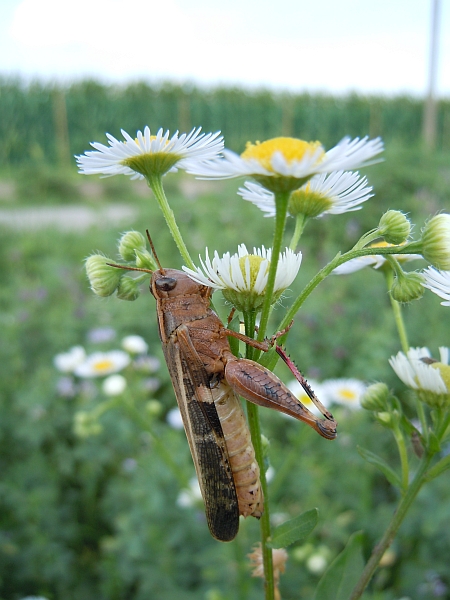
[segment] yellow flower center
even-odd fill
[[[450,392],[450,366],[439,362],[435,362],[430,365],[431,367],[436,369],[439,370],[441,376],[448,391]]]
[[[247,279],[247,269],[246,265],[248,260],[249,265],[250,277],[250,284],[249,289],[252,290],[253,289],[260,270],[261,264],[265,259],[260,256],[250,254],[239,258],[239,262],[240,268],[243,275],[245,282]],[[266,261],[267,265],[266,272],[268,271],[270,266],[270,262]]]
[[[356,401],[357,397],[357,396],[353,390],[347,389],[342,389],[339,393],[339,394],[344,401],[352,402]]]
[[[108,370],[115,366],[114,365],[113,361],[109,359],[104,359],[97,362],[93,365],[93,370],[100,373]]]
[[[314,404],[307,394],[302,391],[300,391],[300,392],[296,394],[297,399],[306,407],[310,409],[314,407],[315,406]]]
[[[254,144],[248,142],[245,150],[240,156],[244,159],[255,159],[265,168],[270,171],[274,171],[271,163],[274,152],[280,152],[288,163],[295,161],[299,161],[303,159],[305,155],[312,154],[316,152],[320,147],[321,153],[316,162],[320,162],[325,153],[321,145],[318,141],[314,142],[305,142],[307,141],[286,137],[278,137],[262,142],[257,142]]]

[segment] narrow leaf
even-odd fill
[[[356,532],[350,538],[345,548],[330,565],[320,580],[314,596],[313,600],[348,600],[352,591],[358,580],[364,568],[364,562],[361,549],[363,536],[362,532]]]
[[[274,531],[271,539],[267,544],[272,548],[284,548],[296,542],[304,539],[309,536],[317,524],[318,518],[318,510],[314,508],[278,526]]]
[[[372,452],[360,446],[357,447],[358,452],[363,459],[377,467],[386,477],[391,484],[398,487],[401,487],[401,483],[399,475],[380,457]]]

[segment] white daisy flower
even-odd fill
[[[53,361],[56,368],[60,371],[64,373],[69,373],[74,371],[77,366],[84,362],[86,355],[85,349],[81,346],[78,345],[71,348],[68,352],[55,355]]]
[[[420,399],[432,407],[437,407],[448,406],[450,403],[450,376],[449,355],[449,348],[443,347],[439,347],[440,361],[436,361],[431,358],[428,348],[409,348],[407,355],[400,352],[389,360],[391,366],[399,378],[410,388],[416,391]]]
[[[148,349],[148,345],[142,337],[138,335],[130,335],[123,338],[121,344],[123,349],[132,354],[145,354]]]
[[[197,266],[195,271],[183,266],[183,270],[196,282],[216,289],[221,289],[225,298],[240,310],[257,310],[262,307],[269,271],[272,253],[271,249],[259,248],[253,248],[253,254],[249,253],[245,245],[241,244],[238,248],[238,253],[232,255],[228,252],[220,258],[216,250],[212,262],[206,249],[205,263],[200,256],[201,268]],[[302,255],[286,248],[285,252],[280,254],[275,281],[273,302],[277,301],[285,289],[290,285],[297,275],[301,264]]]
[[[85,361],[77,366],[74,370],[74,374],[83,378],[88,378],[108,375],[119,371],[126,367],[130,362],[130,357],[127,353],[120,350],[116,350],[108,352],[96,352],[87,357]]]
[[[103,381],[102,388],[103,393],[108,396],[114,396],[121,395],[127,387],[127,380],[122,375],[118,374],[114,374],[109,376]]]
[[[194,169],[188,167],[188,172],[201,177],[219,179],[233,178],[239,176],[251,176],[261,181],[270,190],[277,182],[270,182],[270,178],[283,179],[281,187],[275,189],[293,190],[301,186],[305,180],[318,173],[329,173],[334,171],[351,169],[367,165],[371,159],[383,150],[383,144],[380,138],[370,140],[366,137],[362,139],[356,138],[352,140],[347,137],[343,139],[333,148],[327,152],[319,142],[308,142],[294,138],[281,137],[254,144],[247,144],[247,148],[240,156],[229,150],[223,150],[223,158],[219,158],[196,165]]]
[[[428,267],[423,273],[425,280],[424,286],[444,300],[440,305],[450,306],[450,271],[440,271],[432,267]]]
[[[348,408],[355,409],[361,407],[360,401],[366,389],[366,385],[360,380],[349,378],[344,378],[340,379],[332,379],[324,381],[322,384],[324,391],[324,397],[326,397],[330,403],[334,403],[347,406]]]
[[[188,134],[184,133],[179,135],[178,131],[169,139],[169,131],[163,132],[162,127],[155,135],[151,135],[150,127],[146,126],[143,134],[140,130],[133,139],[126,131],[120,130],[126,141],[119,141],[110,134],[106,133],[109,143],[109,147],[97,142],[90,143],[95,150],[76,157],[80,173],[89,175],[94,174],[109,176],[120,174],[129,175],[133,179],[141,179],[155,175],[162,175],[170,171],[175,171],[179,168],[194,168],[197,162],[215,158],[223,149],[223,138],[219,132],[206,134],[201,133],[201,128],[194,129]]]
[[[177,501],[177,505],[183,508],[187,508],[195,506],[202,501],[202,496],[199,484],[196,477],[189,480],[189,488],[182,490],[178,496]]]
[[[329,174],[320,174],[313,177],[308,182],[292,193],[288,207],[288,213],[293,216],[301,214],[311,217],[327,214],[340,214],[361,209],[361,204],[373,196],[371,187],[367,187],[367,179],[360,176],[358,172],[342,171],[337,171]],[[246,182],[243,187],[238,189],[238,193],[243,199],[253,203],[269,216],[275,216],[275,195],[258,184]]]
[[[183,429],[184,427],[181,415],[181,413],[178,407],[176,407],[167,412],[166,419],[167,422],[172,428],[177,429]]]
[[[332,274],[349,274],[360,270],[367,266],[369,266],[375,269],[380,269],[387,262],[385,257],[381,255],[369,255],[352,259],[334,269]],[[398,262],[402,263],[423,258],[418,254],[394,254],[393,256]],[[375,244],[371,244],[370,248],[383,247],[389,247],[394,246],[384,241]]]

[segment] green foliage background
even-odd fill
[[[77,176],[73,163],[64,169],[66,155],[86,151],[89,140],[104,141],[105,130],[119,136],[121,126],[130,133],[145,125],[184,130],[201,123],[205,131],[223,129],[228,146],[241,150],[245,141],[285,134],[321,139],[328,146],[346,135],[384,134],[387,144],[384,162],[366,170],[376,195],[359,212],[312,221],[301,243],[304,259],[300,274],[284,304],[339,250],[346,250],[390,208],[403,209],[420,228],[429,214],[449,209],[448,101],[441,104],[440,152],[426,154],[418,144],[422,106],[418,100],[350,97],[287,96],[230,89],[203,91],[169,85],[153,88],[143,84],[114,89],[86,81],[65,90],[4,80],[0,87],[2,186],[14,190],[1,199],[0,214],[16,211],[20,229],[0,225],[0,300],[1,305],[0,382],[0,599],[17,600],[31,594],[67,600],[176,598],[213,600],[261,598],[261,582],[250,578],[246,556],[257,537],[257,520],[243,521],[237,541],[223,545],[209,538],[202,507],[183,508],[176,504],[181,487],[194,473],[184,433],[168,427],[164,416],[176,403],[164,366],[161,370],[162,387],[155,394],[145,393],[133,379],[127,401],[102,416],[103,432],[83,440],[73,434],[73,414],[94,407],[100,398],[85,393],[69,400],[59,396],[53,355],[81,343],[89,350],[104,348],[89,342],[89,332],[95,327],[113,327],[118,337],[138,333],[148,341],[151,353],[161,358],[153,299],[145,290],[135,303],[93,297],[85,278],[82,260],[96,249],[115,257],[117,235],[126,229],[151,230],[162,264],[178,268],[181,263],[152,196],[140,183],[121,178],[102,180]],[[340,552],[353,532],[363,529],[368,553],[388,520],[397,499],[382,476],[359,457],[355,446],[362,445],[396,464],[395,450],[388,434],[363,411],[352,413],[336,408],[340,437],[333,443],[324,440],[299,423],[262,409],[263,431],[271,441],[270,461],[276,472],[270,487],[274,517],[290,517],[316,506],[320,512],[319,525],[306,546],[293,546],[281,587],[282,599],[311,598],[319,576],[306,569],[305,556],[326,547],[329,561]],[[399,347],[382,274],[368,269],[347,277],[329,277],[303,307],[288,340],[288,350],[306,375],[313,378],[354,377],[370,382],[381,379],[403,393],[386,361]],[[393,548],[393,558],[379,572],[366,598],[374,600],[449,598],[450,537],[448,533],[448,474],[423,489]],[[236,195],[238,182],[204,183],[180,174],[166,177],[166,191],[193,257],[205,249],[232,250],[240,243],[271,246],[272,221]],[[440,345],[449,345],[448,312],[431,293],[404,309],[411,345],[428,345],[434,353]],[[86,230],[73,230],[63,220],[60,228],[42,228],[38,220],[25,221],[27,208],[46,207],[51,211],[61,206],[83,206],[99,216],[100,222]],[[148,421],[154,434],[174,458],[185,477],[177,477],[132,410],[146,416],[146,402],[155,397],[162,403],[163,414]],[[124,205],[132,207],[136,215],[118,226],[102,220],[103,208]],[[228,310],[218,296],[214,302],[225,319]],[[60,111],[65,106],[68,126],[65,139]],[[278,373],[286,381],[289,373],[280,366]]]

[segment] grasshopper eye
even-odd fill
[[[155,281],[155,285],[158,290],[163,291],[170,291],[174,289],[176,287],[177,281],[175,278],[167,277],[163,277]]]

